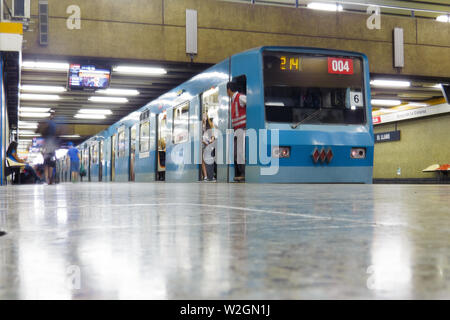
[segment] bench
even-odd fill
[[[422,170],[422,172],[438,172],[440,181],[441,180],[447,180],[448,176],[448,174],[450,171],[450,164],[443,164],[441,165],[437,164],[433,164],[426,168],[427,169]]]
[[[24,163],[17,162],[9,158],[6,158],[5,163],[5,175],[6,177],[12,174],[13,176],[13,181],[17,181],[19,185],[20,183],[21,185],[21,172],[24,167],[25,169],[26,164]]]

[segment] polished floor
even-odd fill
[[[87,184],[65,184],[54,186],[12,186],[0,188],[0,229],[7,232],[0,240],[0,300],[9,299],[450,299],[450,185],[268,185],[200,183],[192,184],[111,184],[91,183]]]

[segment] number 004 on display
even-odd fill
[[[337,58],[328,58],[328,73],[335,74],[346,74],[350,75],[354,73],[353,68],[353,60],[351,59]]]

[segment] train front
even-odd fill
[[[259,182],[290,183],[372,183],[374,146],[373,131],[371,115],[368,61],[363,54],[325,50],[265,49],[262,53],[262,87],[264,91],[264,126],[267,131],[267,154],[271,155],[269,163],[260,160],[258,166],[250,166],[247,176],[251,179]]]

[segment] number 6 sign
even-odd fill
[[[353,68],[353,60],[351,59],[337,58],[328,58],[328,73],[333,74],[346,74],[350,75],[354,73]]]

